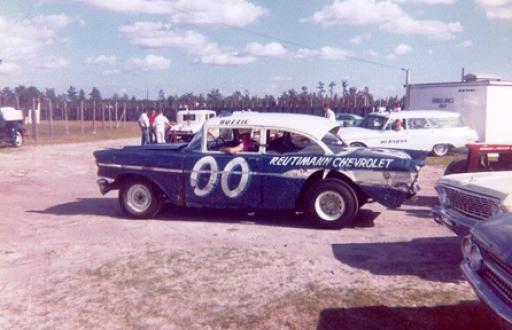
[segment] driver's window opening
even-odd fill
[[[284,130],[274,129],[268,129],[266,136],[266,152],[271,154],[275,153],[279,154],[294,153],[317,152],[323,152],[322,148],[316,143],[306,136],[301,134]]]
[[[260,130],[252,128],[234,128],[212,127],[207,130],[207,151],[219,151],[231,154],[247,152],[258,152],[260,137]]]

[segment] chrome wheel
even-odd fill
[[[23,135],[18,131],[15,136],[14,145],[15,147],[19,147],[22,146],[23,142]]]
[[[321,193],[317,196],[315,203],[315,210],[319,217],[327,221],[334,221],[340,218],[344,214],[346,206],[343,198],[340,194],[335,191],[328,190]]]
[[[449,153],[449,146],[445,144],[437,144],[433,147],[433,151],[434,155],[439,157],[444,156]]]
[[[132,213],[140,214],[146,212],[150,207],[152,203],[153,196],[150,190],[145,185],[139,184],[135,184],[130,186],[126,193],[126,204],[127,208],[129,208]]]

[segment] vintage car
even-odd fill
[[[435,186],[439,199],[440,205],[433,206],[433,216],[435,221],[446,226],[460,236],[466,235],[473,226],[480,222],[485,221],[497,215],[505,213],[512,213],[512,171],[505,172],[491,172],[467,173],[447,175],[438,180]]]
[[[508,329],[512,328],[512,215],[508,214],[506,215],[501,215],[489,220],[478,224],[471,230],[471,234],[462,240],[462,251],[464,259],[461,264],[461,268],[463,273],[476,292],[481,301],[485,304],[500,317],[501,322],[497,322],[502,329]]]
[[[216,112],[212,110],[183,110],[177,112],[177,120],[176,124],[172,126],[169,132],[171,142],[177,142],[182,141],[187,142],[191,141],[193,137],[201,128],[205,121],[216,116]]]
[[[349,225],[354,219],[360,207],[370,199],[389,207],[398,207],[405,199],[414,195],[419,189],[417,179],[423,160],[414,159],[406,153],[388,149],[348,148],[337,135],[340,128],[337,123],[315,116],[294,114],[246,112],[209,119],[190,143],[125,147],[121,149],[102,150],[94,152],[98,169],[100,191],[104,194],[113,189],[119,189],[119,200],[121,209],[126,215],[136,218],[151,218],[158,212],[164,201],[179,206],[204,208],[269,209],[294,209],[306,212],[308,218],[322,228],[340,228]],[[242,134],[250,135],[255,149],[230,154],[225,151],[241,145],[239,139]]]
[[[336,116],[336,121],[343,127],[351,127],[359,125],[359,124],[363,119],[364,118],[360,116],[355,114],[347,113],[336,113],[335,118]]]
[[[367,115],[357,127],[350,127],[343,129],[343,140],[351,146],[361,146],[421,150],[432,152],[436,156],[445,156],[451,149],[463,147],[468,143],[476,142],[479,138],[476,131],[463,125],[459,114],[454,112],[429,110],[408,110],[406,111],[374,113]],[[400,130],[394,127],[398,120],[401,124]]]
[[[23,113],[21,110],[17,110],[11,107],[0,107],[0,141],[8,143],[15,147],[19,147],[23,144],[26,131],[23,125]]]
[[[512,144],[495,144],[474,143],[470,144],[467,144],[465,150],[468,154],[465,158],[452,161],[445,170],[445,175],[451,174],[475,172],[496,171],[512,171]]]

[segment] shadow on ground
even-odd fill
[[[490,312],[480,303],[476,301],[464,301],[454,305],[428,307],[400,307],[372,306],[356,308],[332,308],[323,310],[320,314],[317,330],[344,329],[365,329],[369,330],[378,329],[391,329],[395,330],[408,329],[423,329],[427,330],[438,329],[448,329],[452,330],[461,329],[467,330],[476,329],[499,329],[500,325]]]
[[[352,267],[366,270],[373,274],[380,275],[408,275],[417,276],[426,280],[446,282],[458,282],[464,279],[458,266],[462,258],[460,251],[460,241],[458,237],[435,237],[431,238],[422,238],[401,242],[332,244],[332,249],[334,257],[341,262]]]
[[[291,211],[276,211],[268,210],[253,212],[245,210],[194,209],[178,208],[169,206],[165,206],[160,213],[154,220],[169,221],[191,221],[204,222],[237,223],[252,223],[262,225],[267,225],[289,227],[312,227],[305,219],[305,216]],[[122,220],[141,221],[139,220],[131,220],[121,215],[116,198],[80,198],[74,201],[55,205],[43,210],[28,210],[27,213],[33,213],[59,215],[67,216],[80,215],[84,215],[105,216]],[[381,213],[364,209],[359,212],[358,216],[351,226],[355,228],[366,228],[374,226],[374,220]]]

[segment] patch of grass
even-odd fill
[[[443,157],[438,157],[430,156],[425,159],[426,166],[427,165],[441,167],[446,168],[452,161],[456,160],[465,159],[467,155],[463,154],[454,153]]]

